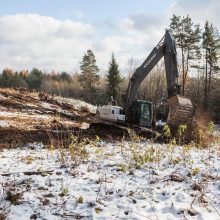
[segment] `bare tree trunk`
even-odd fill
[[[212,70],[211,65],[210,67],[208,81],[208,83],[207,96],[208,101],[210,97],[211,84]],[[208,106],[208,103],[207,104]]]
[[[206,66],[205,77],[205,81],[204,96],[204,109],[207,109],[208,102],[207,97],[207,92],[208,78],[208,69],[207,54],[207,48],[206,51],[206,56],[205,54],[206,60]]]
[[[184,55],[183,48],[181,48],[182,58],[182,94],[184,97],[185,89],[185,64]]]

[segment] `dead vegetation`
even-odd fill
[[[70,100],[66,100],[59,97],[54,97],[45,93],[28,92],[28,90],[8,89],[0,89],[0,129],[1,147],[10,146],[20,146],[21,144],[40,141],[47,142],[52,139],[52,140],[61,139],[60,135],[76,133],[79,133],[81,129],[87,128],[89,122],[94,115],[87,105],[76,106]]]
[[[94,215],[102,217],[107,209],[111,209],[112,205],[108,202],[115,200],[119,204],[123,204],[125,200],[133,208],[121,207],[117,207],[125,218],[128,215],[137,215],[141,218],[145,216],[150,219],[150,214],[146,211],[156,206],[160,203],[166,210],[169,201],[171,211],[180,217],[185,218],[192,216],[200,217],[201,213],[207,209],[210,215],[219,216],[219,205],[218,201],[219,195],[219,168],[218,157],[219,147],[217,146],[204,149],[200,149],[194,144],[182,146],[178,146],[174,143],[170,143],[165,145],[160,145],[139,139],[131,142],[121,141],[114,144],[104,142],[100,142],[98,137],[93,141],[84,139],[80,141],[80,136],[70,136],[69,144],[60,142],[59,148],[56,148],[51,142],[51,149],[46,149],[40,145],[31,145],[23,149],[3,150],[1,155],[4,165],[4,160],[19,161],[23,168],[22,170],[13,167],[0,175],[3,180],[2,189],[3,187],[3,201],[5,205],[9,204],[11,209],[15,206],[24,207],[28,204],[29,195],[34,193],[34,199],[37,209],[31,207],[30,219],[43,217],[45,209],[53,216],[76,218],[82,218],[91,217],[88,211],[93,211]],[[136,208],[145,207],[146,201],[150,201],[148,209],[144,208],[145,212],[140,215]],[[180,195],[185,202],[181,208],[178,208]],[[158,220],[161,209],[157,208],[154,212]],[[11,155],[6,152],[12,152],[17,151]],[[11,166],[15,166],[14,162]],[[67,179],[72,181],[65,181]]]

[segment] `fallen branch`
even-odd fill
[[[48,174],[52,174],[54,170],[47,170],[43,171],[28,171],[13,173],[4,173],[0,174],[2,176],[9,176],[13,174],[23,173],[25,175],[37,175]]]

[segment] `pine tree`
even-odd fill
[[[123,79],[120,74],[119,69],[119,65],[118,65],[114,56],[114,54],[112,54],[111,60],[109,64],[108,75],[107,73],[108,89],[108,94],[109,96],[113,96],[114,99],[120,101],[120,92],[121,88],[120,86],[123,80]]]
[[[184,96],[185,90],[185,86],[187,77],[189,70],[190,59],[191,60],[199,59],[201,57],[200,48],[201,31],[199,25],[194,25],[190,17],[187,14],[187,17],[183,17],[174,15],[171,19],[170,28],[171,29],[176,40],[177,48],[178,46],[181,50],[182,70],[182,92]]]
[[[44,76],[42,71],[36,68],[33,68],[30,73],[28,77],[27,78],[27,82],[30,89],[34,89],[38,90],[42,87],[41,86]]]
[[[204,92],[204,108],[207,108],[208,106],[209,94],[210,93],[211,81],[212,76],[217,69],[218,69],[217,65],[218,65],[219,58],[220,42],[220,37],[218,32],[217,29],[213,28],[215,27],[207,21],[206,22],[204,28],[203,37],[203,41],[202,43],[205,50],[205,59],[206,63],[205,68],[205,73]],[[209,67],[209,73],[208,70],[208,65]]]
[[[90,103],[95,103],[94,97],[98,89],[99,77],[99,75],[97,74],[99,71],[99,69],[97,65],[96,64],[96,59],[94,53],[91,51],[93,50],[87,50],[83,57],[82,62],[80,62],[81,66],[80,67],[81,71],[81,75],[79,77],[79,81],[84,91],[85,98],[86,100],[92,102]]]

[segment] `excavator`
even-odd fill
[[[150,128],[152,127],[153,116],[152,103],[146,100],[136,100],[136,96],[141,83],[160,60],[164,57],[165,68],[166,72],[166,77],[168,97],[167,103],[169,107],[169,111],[167,119],[167,124],[174,126],[177,126],[181,124],[187,124],[192,117],[193,113],[193,106],[191,100],[187,98],[180,95],[181,86],[178,82],[179,75],[178,71],[177,56],[176,45],[175,40],[169,30],[166,30],[163,37],[145,60],[141,66],[137,68],[130,79],[126,94],[126,100],[125,104],[124,109],[116,104],[114,101],[107,105],[97,107],[97,118],[103,122],[99,122],[110,125],[114,125],[118,124],[119,128],[124,129],[129,127]]]

